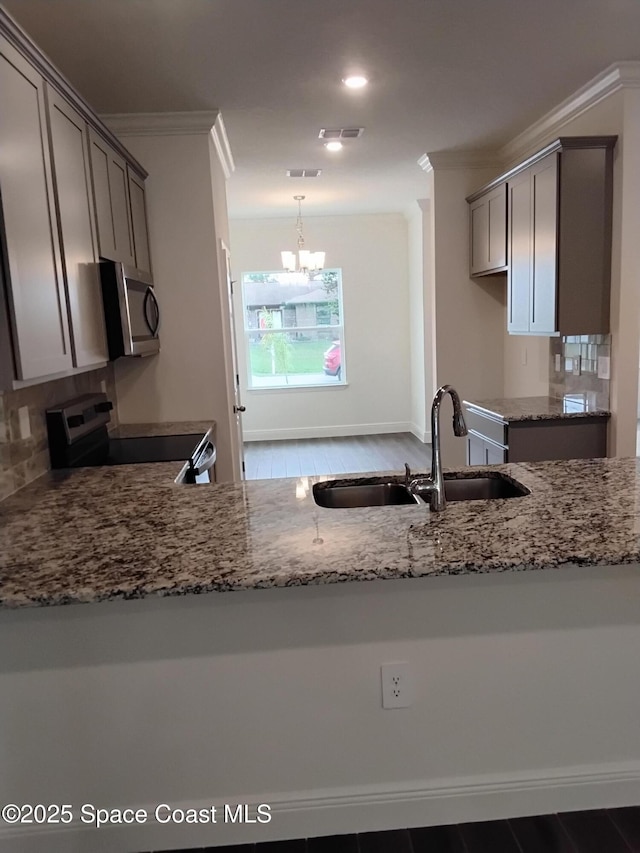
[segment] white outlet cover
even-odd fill
[[[562,368],[562,357],[560,354],[556,354],[555,357],[555,371],[557,372],[561,372]]]
[[[29,411],[28,406],[23,406],[18,409],[19,425],[20,437],[24,440],[31,437],[31,431]]]
[[[408,662],[400,662],[396,663],[381,664],[382,703],[382,707],[386,709],[403,708],[409,707],[413,701],[413,681]]]

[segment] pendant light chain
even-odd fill
[[[301,202],[306,197],[302,195],[298,195],[294,196],[294,200],[298,200],[298,215],[296,223],[296,229],[298,234],[297,243],[298,251],[303,250],[305,244],[303,232],[303,228],[301,208]]]
[[[318,272],[324,268],[325,252],[311,252],[305,249],[305,244],[301,206],[301,202],[305,199],[305,195],[295,195],[294,200],[298,202],[298,212],[296,221],[297,245],[297,258],[295,252],[285,251],[281,252],[283,268],[289,272],[297,272],[302,273],[308,276],[310,272]]]

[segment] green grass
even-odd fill
[[[323,373],[323,354],[330,346],[332,341],[325,340],[321,341],[292,341],[290,345],[288,374],[302,374]],[[251,343],[250,348],[250,358],[252,374],[256,376],[272,375],[271,361],[271,354],[267,348],[257,343]],[[285,375],[281,373],[275,375]]]

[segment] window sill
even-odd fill
[[[247,388],[245,393],[250,394],[270,394],[274,392],[290,391],[294,392],[309,391],[329,391],[348,387],[349,383],[345,381],[333,384],[313,385],[289,385],[275,386],[256,388]]]

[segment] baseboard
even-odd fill
[[[342,425],[335,425],[316,427],[282,428],[266,430],[245,430],[243,436],[244,442],[316,438],[335,437],[414,432],[408,422],[387,422],[383,423],[377,423]]]
[[[65,827],[33,826],[22,832],[3,824],[0,830],[0,853],[48,853],[52,850],[64,850],[70,853],[109,853],[130,850],[169,850],[177,847],[214,846],[399,828],[498,819],[555,812],[636,805],[640,802],[640,761],[589,765],[518,774],[493,774],[484,776],[313,791],[303,793],[229,797],[223,800],[167,803],[173,809],[210,811],[213,803],[217,808],[216,824],[160,823],[153,817],[156,804],[139,807],[148,812],[148,821],[140,825],[109,824],[98,829],[79,822],[80,803],[74,806],[75,822]],[[249,814],[255,818],[255,807],[261,803],[270,805],[270,823],[224,823],[223,804],[251,803]]]
[[[425,430],[420,427],[414,423],[409,423],[409,431],[422,442],[430,444],[432,439],[431,430]]]

